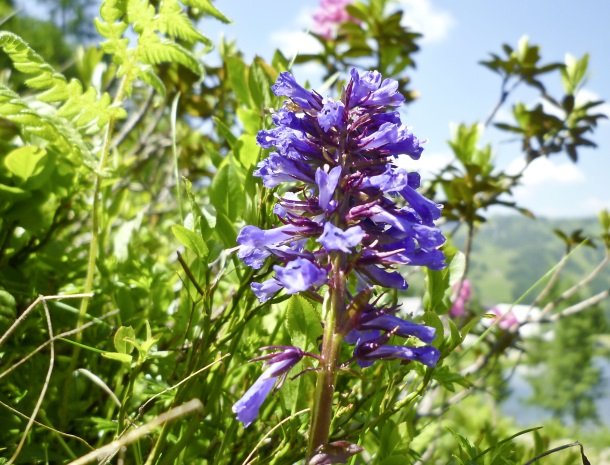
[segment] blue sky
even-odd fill
[[[450,124],[485,121],[499,95],[500,78],[477,63],[491,52],[499,52],[502,42],[515,46],[523,35],[529,36],[530,42],[540,45],[544,62],[563,61],[567,52],[578,57],[587,52],[591,54],[588,80],[580,96],[585,99],[610,99],[610,2],[595,0],[572,1],[566,0],[519,0],[501,1],[479,0],[396,0],[405,11],[405,18],[413,29],[424,34],[421,51],[416,55],[417,68],[412,74],[413,87],[422,97],[410,107],[404,119],[417,136],[428,141],[419,168],[425,177],[450,160],[451,154],[446,142],[450,136]],[[597,150],[581,150],[579,164],[572,164],[565,155],[536,160],[528,169],[522,185],[515,190],[515,197],[519,203],[541,216],[558,217],[592,216],[601,209],[610,207],[610,119],[602,122],[592,139],[599,145]],[[212,20],[201,22],[202,32],[216,41],[222,36],[235,40],[248,59],[257,54],[269,60],[277,47],[289,56],[310,51],[316,42],[304,32],[311,26],[311,17],[320,0],[216,0],[216,6],[234,21],[228,26]],[[500,168],[518,171],[522,162],[518,144],[506,140],[506,135],[491,128],[484,134],[484,141],[493,143],[495,157]],[[300,67],[294,71],[299,79],[316,82],[318,74],[313,67]],[[533,93],[521,88],[514,96],[529,104],[537,104]],[[561,89],[559,79],[544,81],[553,95],[560,95]],[[23,2],[22,6],[39,14],[45,9],[38,3]],[[510,102],[499,113],[499,119],[510,119]],[[610,103],[600,109],[610,116]],[[501,214],[508,211],[500,209],[493,212]]]
[[[446,142],[450,135],[450,123],[483,121],[492,109],[499,95],[500,78],[477,63],[491,52],[499,52],[502,42],[515,46],[522,35],[528,35],[531,43],[540,44],[544,62],[563,61],[566,53],[579,56],[586,52],[590,53],[590,74],[580,98],[610,99],[610,3],[590,0],[576,3],[565,0],[516,0],[499,2],[486,0],[400,0],[410,27],[424,34],[421,52],[416,55],[417,69],[412,73],[413,85],[422,97],[409,108],[405,120],[417,135],[428,140],[420,165],[424,173],[436,169],[452,157]],[[535,161],[528,169],[523,185],[515,191],[517,200],[538,215],[554,217],[575,217],[593,215],[602,208],[610,208],[610,121],[603,121],[593,139],[598,145],[598,150],[581,150],[579,164],[572,164],[565,155]],[[309,51],[314,42],[302,33],[311,25],[311,16],[319,0],[259,0],[255,2],[240,0],[218,0],[215,5],[234,21],[230,26],[207,22],[202,23],[203,32],[214,39],[224,36],[235,40],[248,59],[257,54],[269,59],[277,47],[290,54]],[[518,170],[521,157],[518,145],[506,140],[506,136],[490,128],[485,134],[484,140],[493,144],[498,166]],[[296,69],[298,78],[315,80],[315,70],[311,68]],[[534,95],[523,88],[515,96],[528,103],[535,103]],[[546,81],[549,90],[557,96],[562,90],[557,79]],[[500,112],[501,119],[510,117],[510,103]],[[610,115],[610,105],[605,105],[603,111]]]

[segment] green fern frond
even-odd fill
[[[60,104],[57,116],[69,119],[79,128],[85,128],[93,124],[97,124],[99,128],[103,127],[111,117],[121,117],[119,109],[112,108],[110,98],[106,93],[99,97],[95,89],[89,88],[85,93],[79,81],[75,80],[68,81],[63,75],[57,72],[48,64],[18,36],[10,32],[2,31],[0,35],[0,46],[12,61],[16,69],[27,75],[33,75],[25,81],[27,86],[41,92],[35,96],[39,102]]]
[[[188,6],[199,9],[206,14],[215,18],[225,23],[229,23],[232,21],[229,19],[216,8],[210,0],[182,0],[182,3]]]
[[[179,3],[175,0],[170,1],[166,0],[160,3],[158,21],[160,31],[170,37],[174,38],[178,38],[190,44],[200,42],[208,46],[211,45],[211,41],[197,30],[191,21],[184,12]]]
[[[145,64],[158,64],[166,62],[172,62],[181,64],[200,76],[202,69],[201,65],[189,50],[170,40],[166,39],[161,39],[156,36],[152,36],[145,39],[141,38],[143,43],[139,48],[139,55]]]
[[[81,160],[90,165],[93,159],[92,152],[80,133],[68,122],[52,114],[45,108],[35,108],[6,86],[0,84],[0,117],[13,123],[18,127],[20,135],[24,142],[31,144],[54,148],[58,153],[62,153],[65,159],[75,162]]]
[[[158,92],[164,95],[165,89],[160,79],[154,75],[154,66],[163,63],[178,63],[188,68],[199,76],[202,72],[202,67],[192,51],[176,42],[176,38],[189,46],[199,42],[210,47],[211,41],[198,31],[185,13],[178,0],[161,0],[157,8],[148,0],[105,0],[100,11],[102,18],[95,21],[98,32],[106,39],[101,48],[112,57],[113,61],[119,65],[118,76],[126,78],[125,93],[130,94],[134,79],[140,79],[153,87]],[[129,48],[129,41],[123,36],[130,24],[138,36],[135,47]]]

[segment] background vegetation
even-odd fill
[[[291,343],[313,351],[321,333],[318,304],[302,296],[280,297],[259,305],[248,286],[270,273],[268,266],[256,272],[244,267],[234,256],[237,232],[245,223],[271,227],[273,197],[251,173],[263,154],[255,139],[258,130],[269,126],[269,111],[282,103],[269,89],[281,71],[304,64],[319,63],[329,92],[337,92],[350,66],[378,69],[384,76],[398,79],[409,101],[416,97],[411,81],[421,35],[401,25],[401,12],[388,0],[357,1],[347,7],[351,17],[329,38],[314,34],[325,50],[317,55],[299,55],[293,64],[278,51],[270,58],[245,61],[236,43],[214,43],[195,26],[202,16],[229,21],[209,0],[105,0],[97,12],[81,1],[46,2],[52,21],[27,18],[13,1],[0,1],[0,70],[0,463],[101,463],[174,464],[297,463],[303,460],[313,378],[309,373],[287,382],[263,407],[259,420],[246,430],[235,420],[230,407],[260,374],[260,365],[246,363],[260,346]],[[488,216],[490,207],[500,205],[531,217],[511,196],[522,175],[508,175],[494,166],[493,148],[480,143],[482,129],[493,125],[520,141],[526,166],[538,157],[565,157],[577,163],[580,148],[594,146],[599,102],[576,104],[574,96],[587,75],[587,55],[565,62],[547,62],[538,45],[522,42],[495,46],[482,64],[498,75],[502,107],[515,86],[528,86],[562,115],[518,102],[512,107],[513,123],[495,123],[495,112],[480,124],[461,123],[449,144],[456,158],[424,187],[444,208],[448,270],[426,273],[405,297],[423,297],[424,312],[413,317],[436,327],[443,360],[435,370],[392,362],[340,376],[331,438],[360,444],[366,451],[350,459],[351,464],[524,464],[557,447],[580,439],[592,464],[608,463],[608,431],[598,420],[594,399],[604,390],[599,363],[608,353],[608,250],[610,246],[610,218],[606,212],[591,221],[554,223],[539,219]],[[528,366],[543,374],[532,376],[533,402],[557,415],[540,430],[524,430],[502,412],[497,402],[506,397],[515,366]],[[521,325],[507,327],[486,315],[493,304],[526,302],[542,310],[527,321],[543,328],[532,337],[524,338]],[[467,278],[476,290],[463,315],[451,317],[450,309]],[[577,446],[540,459],[565,464],[587,463]],[[549,95],[543,81],[550,74],[563,80],[563,94]],[[209,59],[213,47],[219,59]]]

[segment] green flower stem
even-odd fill
[[[332,417],[332,407],[340,345],[343,337],[341,333],[337,332],[337,328],[342,326],[337,324],[345,312],[345,276],[342,270],[343,255],[338,253],[332,259],[332,268],[329,283],[329,294],[324,304],[324,310],[325,316],[320,368],[317,376],[312,417],[309,434],[308,462],[318,447],[328,442]]]
[[[95,175],[92,210],[92,225],[88,256],[87,269],[83,293],[92,293],[99,248],[98,244],[100,223],[100,201],[103,177],[102,172],[105,166],[110,150],[112,142],[112,136],[117,119],[112,115],[108,121],[105,130],[97,168]],[[65,390],[60,410],[60,415],[63,427],[68,420],[69,405],[72,400],[71,395],[72,383],[70,377],[76,368],[81,349],[77,346],[72,354],[69,368],[67,372],[68,379],[65,385]],[[128,86],[132,81],[127,73],[121,80],[112,105],[121,105]],[[81,326],[88,312],[90,297],[82,298],[77,320],[76,327]],[[82,332],[78,332],[75,337],[77,343],[82,340]]]
[[[88,257],[87,270],[84,287],[84,293],[90,293],[93,289],[93,285],[99,248],[98,244],[100,224],[100,201],[103,177],[102,172],[105,166],[109,154],[112,141],[112,136],[116,122],[115,117],[110,117],[106,127],[95,177],[93,197],[92,214],[92,231]],[[120,83],[113,104],[118,106],[122,102],[129,79],[125,74]],[[77,327],[81,325],[88,311],[89,299],[86,298],[81,301],[77,323]],[[77,343],[82,339],[82,331],[76,334]]]

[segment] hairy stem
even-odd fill
[[[342,254],[337,254],[332,261],[332,269],[329,284],[329,294],[325,300],[324,307],[325,316],[320,368],[318,373],[309,434],[308,461],[318,447],[328,442],[332,413],[332,404],[335,386],[336,371],[340,345],[343,335],[337,332],[338,325],[336,321],[344,315],[345,301],[345,278],[342,268]]]

